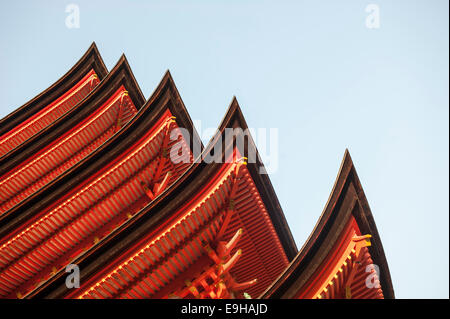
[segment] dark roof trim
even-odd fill
[[[81,80],[82,78],[89,70],[94,69],[100,80],[104,78],[108,72],[108,71],[94,41],[86,52],[76,64],[64,75],[57,81],[45,90],[28,102],[0,120],[0,136],[6,133],[51,103]]]
[[[288,267],[271,286],[270,285],[259,298],[290,298],[286,294],[293,284],[299,279],[302,283],[307,282],[309,275],[313,272],[310,268],[316,266],[313,261],[321,247],[328,247],[328,251],[332,246],[333,231],[348,220],[349,214],[353,215],[362,233],[372,235],[371,241],[372,245],[368,248],[373,260],[380,268],[380,280],[384,296],[389,299],[395,298],[389,270],[379,234],[376,227],[375,222],[352,160],[348,150],[346,150],[335,184],[325,207],[313,231],[295,258]]]

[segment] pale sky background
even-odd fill
[[[158,84],[166,69],[170,70],[193,120],[202,120],[202,127],[217,127],[234,94],[238,97],[249,127],[279,128],[279,168],[271,179],[299,248],[303,245],[320,215],[334,183],[345,149],[349,148],[377,224],[390,268],[395,293],[398,298],[449,298],[449,93],[448,0],[396,1],[246,1],[73,1],[2,1],[0,8],[0,117],[5,116],[51,85],[79,59],[94,40],[110,70],[124,52],[147,99]],[[65,26],[66,4],[77,3],[80,9],[80,29],[69,29]],[[380,7],[380,29],[366,29],[366,6],[372,2]]]

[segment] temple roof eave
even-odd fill
[[[380,281],[384,297],[390,299],[395,297],[389,270],[387,262],[375,222],[352,160],[349,151],[346,149],[337,178],[324,209],[315,226],[312,232],[298,253],[284,272],[266,290],[259,298],[281,298],[287,290],[295,281],[301,273],[301,269],[306,269],[308,263],[319,250],[319,247],[330,246],[330,243],[320,242],[321,238],[325,238],[328,231],[333,223],[344,223],[344,220],[336,220],[339,209],[336,209],[338,202],[342,200],[347,192],[346,187],[351,183],[354,187],[357,199],[358,205],[360,209],[354,210],[357,214],[354,217],[360,229],[363,234],[370,234],[372,237],[372,245],[368,248],[374,263],[380,267]]]

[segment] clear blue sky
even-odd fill
[[[236,1],[162,1],[74,1],[13,1],[2,3],[0,13],[0,27],[2,38],[0,45],[0,118],[9,113],[52,84],[78,60],[92,42],[96,42],[108,68],[111,69],[124,51],[146,98],[150,96],[166,69],[170,69],[183,99],[193,119],[202,121],[202,127],[217,127],[233,95],[237,96],[250,127],[278,127],[280,139],[279,169],[271,178],[297,243],[301,247],[318,219],[334,183],[345,148],[349,148],[370,204],[384,245],[396,294],[398,298],[449,297],[449,196],[449,93],[448,0],[390,1]],[[65,8],[68,3],[78,4],[80,9],[80,29],[67,29]],[[380,29],[366,29],[366,6],[372,2],[380,7]]]

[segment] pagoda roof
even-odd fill
[[[158,231],[167,223],[174,219],[174,212],[179,211],[184,204],[190,201],[217,177],[227,164],[213,162],[208,164],[201,160],[196,160],[172,185],[167,188],[146,206],[94,246],[72,262],[84,270],[81,274],[81,282],[85,283],[93,277],[97,278],[102,270],[111,265],[113,260],[121,259],[121,254],[143,238]],[[246,166],[245,170],[255,187],[263,204],[260,209],[267,211],[268,220],[273,227],[274,237],[278,243],[279,251],[283,253],[287,263],[293,258],[298,251],[270,181],[266,174],[260,174],[260,169],[263,165],[258,154],[255,163],[249,162]],[[213,149],[219,139],[224,137],[225,128],[239,128],[246,129],[247,125],[236,99],[234,98],[219,128],[218,132],[202,153],[201,158]],[[69,292],[64,283],[65,272],[61,269],[51,282],[36,289],[30,296],[35,297],[65,297]],[[244,156],[252,149],[257,153],[253,140],[249,137],[243,148],[236,151]],[[232,145],[226,145],[222,143],[224,154],[226,149],[234,148],[234,140]],[[248,273],[248,265],[244,268]]]
[[[108,71],[102,59],[94,41],[86,52],[74,66],[56,82],[35,97],[0,120],[0,136],[2,136],[10,131],[56,100],[73,87],[90,71],[94,71],[99,80],[101,80],[107,75]]]
[[[388,266],[379,234],[376,227],[375,222],[352,160],[348,150],[346,150],[335,184],[325,207],[313,231],[306,242],[287,268],[265,291],[259,298],[292,298],[299,297],[299,292],[308,290],[319,277],[317,272],[324,271],[322,267],[331,255],[336,256],[330,259],[335,261],[340,255],[336,255],[339,246],[346,247],[344,241],[346,229],[349,234],[349,230],[359,231],[361,235],[365,235],[368,242],[368,247],[363,247],[363,257],[379,267],[378,277],[382,292],[377,292],[375,297],[394,298],[394,293]],[[330,281],[315,284],[322,284],[323,291],[331,290],[329,286],[337,283],[342,285],[342,279],[340,275],[349,271],[343,265]],[[355,256],[354,251],[349,255],[344,263],[348,269],[348,264]],[[362,236],[355,236],[353,241],[361,240]],[[362,284],[360,283],[358,289],[362,291]],[[323,294],[314,295],[321,298]],[[357,263],[366,265],[362,262],[356,261]]]
[[[201,142],[176,88],[170,73],[167,71],[161,82],[151,97],[133,118],[99,148],[47,186],[31,196],[11,213],[12,219],[0,228],[0,232],[3,242],[14,236],[15,241],[21,233],[23,228],[30,229],[30,223],[36,224],[46,218],[45,214],[56,205],[58,205],[78,189],[92,182],[92,176],[97,175],[116,162],[118,158],[122,158],[134,147],[141,142],[142,138],[164,124],[163,119],[176,116],[176,126],[185,128],[201,147]],[[151,138],[152,149],[155,150],[160,139],[161,133],[154,133],[155,138]],[[173,172],[174,179],[185,169],[179,166],[180,173]],[[120,167],[124,167],[125,162],[121,162]],[[124,172],[118,172],[119,176],[123,176]],[[128,155],[124,160],[130,159]],[[133,167],[137,164],[130,164]],[[97,197],[98,193],[93,196]]]

